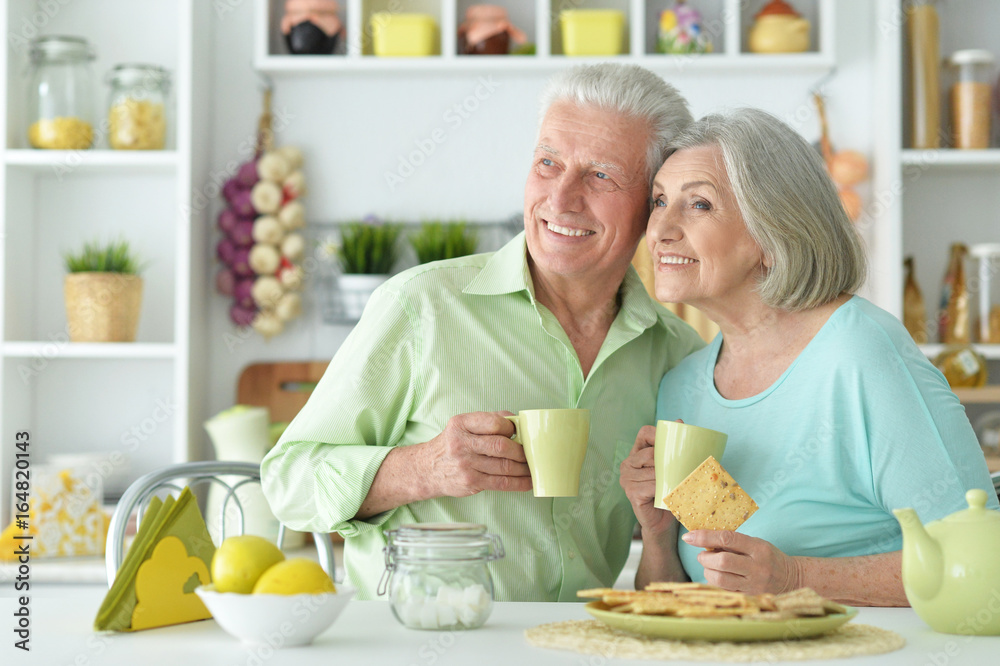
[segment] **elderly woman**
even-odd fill
[[[670,512],[654,508],[653,427],[644,427],[621,469],[620,480],[642,527],[643,552],[635,582],[640,588],[652,580],[694,580],[750,593],[781,592],[805,585],[830,598],[857,605],[907,605],[901,582],[901,534],[891,509],[912,506],[926,522],[965,507],[964,494],[971,487],[987,488],[996,507],[987,468],[964,410],[940,373],[923,356],[898,320],[854,293],[864,283],[866,264],[863,247],[815,150],[783,122],[759,110],[745,109],[701,119],[677,137],[654,181],[647,241],[654,260],[656,298],[696,306],[719,325],[721,332],[709,346],[693,354],[665,375],[658,391],[657,418],[685,422],[729,433],[723,464],[761,507],[737,531],[682,531]]]

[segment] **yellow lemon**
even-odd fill
[[[212,580],[217,591],[247,594],[251,592],[258,579],[268,568],[285,559],[284,554],[271,542],[263,537],[251,535],[228,537],[216,551],[212,559],[211,570]]]
[[[336,588],[331,578],[316,561],[306,558],[291,558],[273,565],[262,574],[253,588],[253,594],[280,594],[284,595],[303,594],[316,594],[336,592]]]

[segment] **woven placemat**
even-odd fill
[[[867,625],[850,623],[819,637],[794,640],[738,643],[728,642],[683,641],[639,636],[616,630],[595,620],[574,620],[541,625],[524,631],[528,642],[534,646],[575,651],[607,658],[747,662],[763,662],[823,659],[888,653],[904,647],[905,639],[895,632]]]

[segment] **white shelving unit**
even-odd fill
[[[879,0],[877,11],[878,61],[876,65],[877,117],[872,210],[879,214],[869,218],[873,269],[871,287],[877,301],[898,316],[902,317],[903,256],[914,255],[917,279],[930,317],[936,312],[950,244],[957,241],[969,244],[1000,241],[1000,146],[982,150],[909,150],[908,106],[905,98],[907,71],[905,54],[906,30],[902,0]],[[1000,4],[986,0],[970,0],[960,3],[940,3],[938,9],[940,20],[940,48],[942,60],[955,50],[967,48],[985,48],[1000,57],[1000,34],[993,28],[1000,23]],[[965,403],[1000,403],[996,385],[979,390],[964,390],[959,393]],[[946,132],[949,119],[947,95],[951,80],[947,72],[942,70],[942,132]],[[994,363],[1000,358],[999,345],[974,345],[977,350]],[[923,352],[932,359],[944,348],[939,344],[922,345]],[[973,266],[968,264],[967,279],[974,280]]]
[[[1000,169],[1000,148],[969,151],[943,149],[939,150],[923,150],[905,149],[901,151],[901,164],[905,166],[926,167],[931,170],[946,169],[955,169],[987,172]]]
[[[618,57],[661,72],[731,72],[779,69],[786,71],[823,72],[834,66],[835,8],[834,0],[796,0],[795,6],[811,23],[812,51],[799,54],[762,55],[750,53],[746,45],[749,28],[765,0],[701,0],[696,4],[703,15],[703,28],[716,46],[712,54],[689,56],[656,54],[655,47],[659,13],[673,5],[673,0],[575,0],[571,4],[560,0],[499,0],[495,3],[506,7],[512,23],[526,32],[529,41],[536,44],[536,55],[472,56],[458,54],[456,33],[468,6],[477,3],[473,0],[348,0],[342,4],[342,20],[346,29],[346,39],[341,39],[336,53],[329,56],[309,56],[289,55],[279,30],[284,3],[277,0],[256,0],[255,65],[259,70],[274,74],[304,74],[320,72],[361,71],[409,72],[489,70],[542,70],[608,59],[604,58],[570,57],[562,54],[559,12],[566,8],[608,8],[621,10],[626,16],[626,53]],[[424,13],[434,17],[440,29],[440,55],[414,58],[389,58],[373,56],[370,24],[372,14],[379,11]]]
[[[0,75],[6,100],[0,106],[0,207],[3,211],[0,262],[0,433],[6,442],[19,430],[30,430],[32,465],[40,465],[52,454],[94,452],[126,454],[129,480],[160,466],[201,456],[205,355],[204,341],[206,226],[197,191],[207,180],[208,121],[210,115],[211,3],[200,0],[98,0],[72,3],[2,0],[0,26],[9,39],[0,54]],[[102,78],[116,63],[153,63],[168,68],[172,76],[169,145],[165,151],[111,151],[99,137],[95,149],[82,151],[36,151],[27,146],[25,126],[27,44],[35,35],[82,35],[99,54],[93,68],[99,110],[109,95]],[[62,290],[62,253],[79,247],[83,241],[120,236],[128,239],[147,263],[138,335],[136,343],[69,343]],[[0,453],[0,522],[9,515],[13,446],[3,446]],[[124,488],[105,487],[106,494],[117,494]]]

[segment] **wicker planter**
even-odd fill
[[[70,340],[74,342],[131,342],[135,340],[142,295],[142,278],[135,275],[116,273],[81,272],[67,275],[64,282],[64,292]]]

